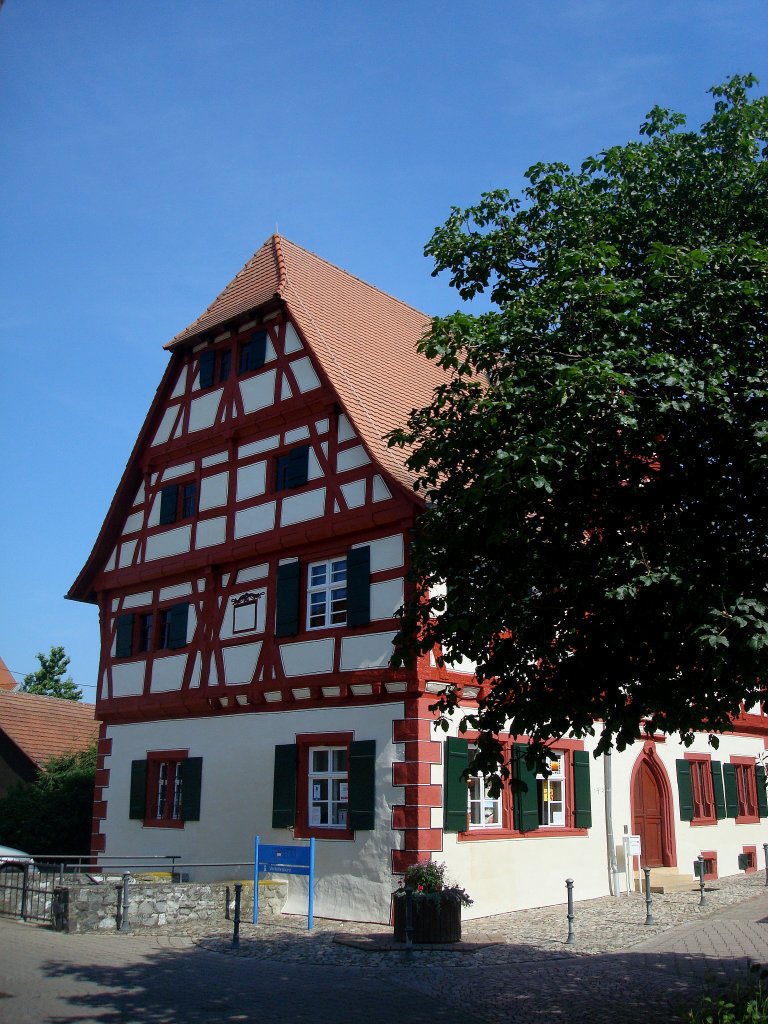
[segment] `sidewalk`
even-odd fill
[[[655,927],[645,927],[645,903],[640,895],[576,904],[576,945],[566,946],[567,923],[562,906],[467,922],[465,938],[495,942],[469,954],[446,951],[368,952],[341,944],[336,937],[386,933],[389,929],[320,920],[308,935],[305,921],[295,918],[271,925],[243,925],[241,947],[234,951],[224,927],[217,935],[115,934],[68,935],[0,919],[0,1023],[25,1024],[74,1020],[85,1024],[221,1024],[337,1024],[338,1020],[381,1024],[397,1020],[414,1024],[541,1024],[562,1021],[571,1024],[666,1024],[699,1000],[713,982],[745,976],[749,960],[768,962],[768,895],[762,874],[713,882],[706,907],[698,907],[698,891],[654,897]]]

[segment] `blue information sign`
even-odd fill
[[[309,876],[308,891],[308,930],[313,929],[314,862],[314,851],[315,839],[310,839],[309,847],[281,845],[260,844],[260,837],[255,836],[253,923],[258,921],[258,876],[260,872]]]

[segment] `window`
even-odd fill
[[[345,624],[347,615],[347,567],[346,558],[309,564],[308,575],[307,628],[312,629]]]
[[[502,736],[500,740],[505,764],[511,765],[513,785],[503,782],[499,798],[491,797],[489,790],[489,779],[479,774],[466,775],[475,750],[464,737],[448,737],[444,747],[444,831],[459,833],[462,838],[479,838],[486,832],[547,835],[578,833],[592,827],[591,806],[590,755],[581,748],[581,741],[567,739],[558,741],[559,750],[549,752],[548,761],[551,774],[538,773],[526,764],[527,744],[513,742],[510,737]]]
[[[723,767],[719,761],[713,761],[709,754],[686,754],[684,758],[676,761],[680,814],[681,820],[690,822],[694,825],[716,824],[717,820],[722,819],[726,816],[726,809],[723,784]]]
[[[370,548],[368,544],[348,549],[345,557],[339,557],[311,563],[306,568],[306,614],[302,609],[304,567],[298,559],[280,562],[278,569],[275,635],[279,637],[295,635],[300,632],[300,624],[305,621],[308,630],[345,625],[351,629],[366,625],[370,622]]]
[[[754,764],[739,763],[735,765],[736,771],[737,794],[738,804],[738,818],[753,818],[757,821],[757,801]]]
[[[151,612],[137,614],[127,613],[118,616],[116,622],[115,658],[127,658],[132,656],[136,653],[143,653],[152,649],[153,616]]]
[[[199,367],[199,379],[200,389],[212,388],[217,379],[221,383],[229,378],[231,367],[231,349],[226,349],[221,351],[207,350],[201,353]]]
[[[158,642],[158,649],[178,649],[187,645],[187,632],[189,603],[180,603],[160,612],[160,626]]]
[[[542,773],[537,774],[537,782],[539,813],[539,824],[546,827],[551,826],[565,827],[565,778],[564,755],[560,752],[553,752],[547,755],[547,767],[550,774],[546,776]]]
[[[354,831],[371,831],[375,824],[375,768],[376,748],[374,740],[353,740],[351,734],[332,733],[297,736],[297,743],[280,745],[275,748],[272,824],[274,828],[293,828],[295,838],[352,839]]]
[[[146,759],[131,761],[130,805],[129,818],[143,821],[145,827],[183,827],[185,822],[200,820],[200,809],[202,770],[202,758],[190,758],[187,751],[160,751],[149,753]]]
[[[197,484],[193,481],[168,485],[162,488],[160,494],[160,515],[159,519],[160,525],[167,525],[177,521],[194,517],[197,511]]]
[[[300,487],[307,483],[308,479],[310,445],[301,445],[278,457],[276,464],[276,471],[275,490],[280,491]]]
[[[252,335],[249,340],[241,344],[240,349],[238,371],[239,375],[253,372],[263,367],[266,357],[267,331],[259,330]]]
[[[324,747],[310,748],[309,753],[308,796],[309,826],[332,828],[346,828],[348,816],[348,785],[347,746],[342,747]]]
[[[489,792],[490,778],[480,773],[476,773],[468,778],[468,794],[469,828],[500,828],[502,824],[502,802],[501,795],[494,797]],[[470,764],[477,752],[476,745],[470,744],[468,753]]]

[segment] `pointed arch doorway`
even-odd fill
[[[654,744],[649,741],[635,763],[631,780],[632,831],[641,838],[641,864],[648,867],[674,866],[676,862],[672,792],[667,772],[656,753]]]

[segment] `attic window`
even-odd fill
[[[228,379],[231,369],[231,349],[227,349],[217,352],[212,348],[203,352],[200,357],[199,368],[199,383],[201,389],[212,388],[218,379],[219,384]]]
[[[238,374],[241,375],[253,372],[263,367],[266,357],[267,331],[259,330],[252,334],[249,340],[241,344],[239,357]]]
[[[309,456],[310,445],[301,445],[278,457],[276,469],[276,490],[281,491],[302,486],[308,482]]]

